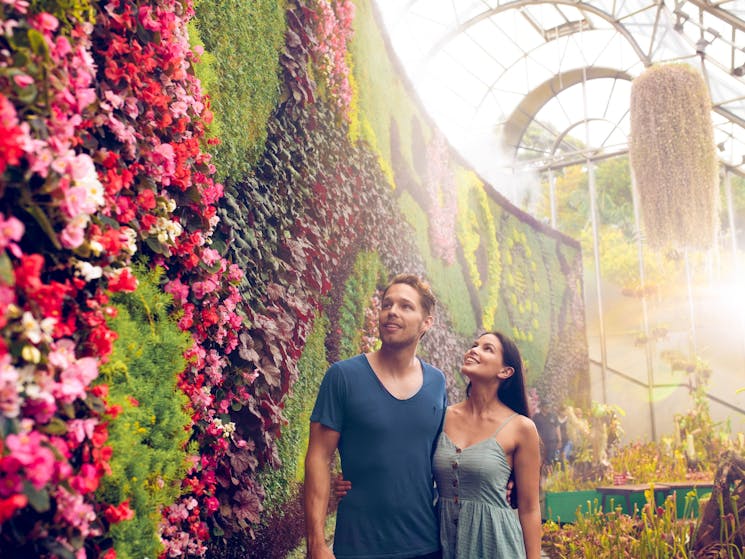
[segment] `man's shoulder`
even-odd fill
[[[330,369],[337,369],[341,371],[346,371],[358,369],[367,365],[367,357],[363,354],[359,354],[352,357],[346,359],[340,360],[336,362],[331,365]]]
[[[421,360],[425,383],[434,383],[439,386],[444,390],[446,385],[446,378],[444,372],[438,368],[431,364]]]

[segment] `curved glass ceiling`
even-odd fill
[[[426,109],[464,157],[498,189],[508,174],[540,170],[626,153],[629,128],[630,81],[652,63],[686,62],[701,70],[709,86],[713,105],[712,118],[721,160],[730,169],[745,176],[745,0],[681,0],[664,2],[645,0],[550,1],[448,0],[375,0],[392,44]]]

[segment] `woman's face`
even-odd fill
[[[500,372],[505,367],[503,361],[503,350],[502,345],[498,337],[493,334],[484,334],[474,341],[473,345],[465,354],[461,372],[470,379],[477,377],[485,379],[496,378]]]

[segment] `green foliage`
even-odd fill
[[[473,283],[479,290],[482,316],[480,322],[487,331],[497,327],[496,317],[499,307],[499,301],[502,278],[502,256],[498,236],[498,225],[483,184],[473,173],[460,173],[457,178],[458,186],[458,212],[457,233]]]
[[[254,0],[250,2],[239,0],[198,0],[195,4],[196,15],[190,28],[191,41],[195,44],[204,44],[205,55],[195,69],[211,99],[215,119],[210,129],[211,135],[220,137],[221,142],[213,148],[219,179],[242,179],[262,153],[266,139],[266,124],[279,99],[279,54],[284,42],[285,27],[284,2],[275,0]]]
[[[186,472],[186,444],[191,418],[185,410],[187,398],[177,387],[177,375],[187,366],[182,354],[190,345],[190,337],[180,330],[171,313],[172,298],[159,288],[162,269],[145,272],[141,266],[136,272],[140,283],[136,293],[116,293],[111,299],[119,314],[109,322],[118,335],[110,361],[102,366],[100,380],[109,386],[110,404],[121,406],[122,411],[109,425],[109,444],[112,448],[111,475],[104,478],[99,493],[103,501],[117,503],[129,499],[136,516],[132,520],[113,525],[111,531],[118,557],[125,558],[157,557],[161,549],[158,533],[161,508],[174,502],[180,493],[180,483]]]
[[[403,83],[390,59],[386,54],[389,49],[372,13],[373,8],[371,0],[356,0],[355,32],[350,49],[354,63],[353,67],[356,96],[355,108],[352,112],[353,120],[350,124],[350,136],[353,140],[362,139],[378,154],[386,176],[390,176],[388,170],[392,157],[392,147],[390,143],[390,128],[392,120],[398,123],[403,155],[413,170],[411,150],[412,146],[410,124],[413,115],[421,113],[412,100],[411,94]]]
[[[304,458],[308,443],[310,415],[314,404],[317,391],[324,374],[329,365],[326,358],[325,343],[325,335],[329,328],[329,320],[323,313],[315,319],[311,330],[306,340],[306,344],[298,363],[299,378],[293,385],[290,393],[286,396],[284,404],[284,414],[289,424],[282,426],[282,432],[277,442],[277,446],[281,464],[280,469],[265,471],[260,478],[266,493],[264,508],[275,512],[298,493],[298,484],[304,480]]]
[[[94,23],[95,19],[95,10],[92,4],[89,0],[31,0],[29,7],[29,13],[47,12],[55,16],[58,20],[63,28],[69,28],[82,22]]]
[[[691,535],[694,525],[692,520],[677,520],[677,512],[675,502],[669,497],[662,507],[657,508],[652,489],[644,492],[647,501],[639,515],[631,516],[616,511],[604,513],[596,502],[588,513],[579,512],[575,523],[560,526],[551,520],[545,523],[543,531],[543,544],[551,556],[557,556],[567,559],[578,559],[588,557],[599,559],[620,559],[624,558],[647,559],[687,559],[693,557]]]
[[[416,232],[415,240],[420,253],[424,258],[428,277],[439,301],[447,308],[450,314],[453,327],[457,333],[467,336],[472,336],[476,333],[477,325],[470,303],[470,296],[466,287],[466,279],[459,264],[446,265],[439,259],[432,256],[429,241],[427,214],[408,193],[402,193],[399,199],[401,211]]]
[[[596,200],[599,224],[610,224],[621,229],[628,239],[633,238],[636,229],[635,224],[630,169],[628,157],[617,157],[595,163],[595,172]],[[587,168],[583,165],[575,165],[563,169],[554,173],[555,186],[554,192],[557,216],[557,226],[563,232],[576,238],[590,225],[590,207]],[[546,178],[543,182],[543,192],[538,212],[546,217],[550,215],[550,192],[548,180]]]
[[[371,298],[375,293],[377,286],[385,280],[383,266],[378,253],[363,251],[357,255],[352,272],[345,284],[343,301],[339,319],[339,327],[341,331],[340,348],[340,358],[345,359],[360,353],[365,323],[365,311],[370,305]]]

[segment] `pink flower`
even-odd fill
[[[167,283],[165,287],[165,291],[171,294],[174,298],[177,303],[182,304],[187,301],[190,289],[188,284],[181,283],[181,279],[177,278]]]
[[[52,477],[54,470],[54,456],[50,449],[42,446],[43,438],[36,430],[32,432],[18,435],[11,434],[6,437],[5,443],[13,458],[19,462],[25,469],[27,479],[37,489],[41,489]]]
[[[21,14],[26,14],[30,3],[26,0],[2,0],[2,3],[9,6],[14,9]]]
[[[87,190],[82,186],[75,186],[68,189],[62,202],[61,207],[68,217],[73,218],[82,214],[90,214],[94,213],[96,209],[96,205],[88,196]]]
[[[70,482],[71,486],[78,492],[83,495],[94,492],[99,487],[99,476],[96,468],[93,464],[85,464],[81,465],[79,474],[73,477]]]
[[[68,525],[79,530],[83,539],[91,534],[90,523],[96,521],[96,515],[91,505],[84,502],[83,498],[80,494],[75,495],[71,494],[61,486],[58,486],[54,494],[57,501],[57,512],[55,516],[55,521],[59,523]]]
[[[53,50],[54,56],[59,59],[65,58],[72,50],[70,43],[66,37],[61,35],[56,38],[55,42],[55,46]]]
[[[18,370],[12,366],[10,355],[6,353],[0,360],[0,413],[6,417],[10,418],[14,418],[18,417],[20,410],[20,400],[18,392],[18,381],[19,377]]]
[[[34,83],[33,78],[27,74],[21,73],[22,74],[17,74],[13,76],[13,80],[15,84],[19,87],[24,88],[29,86]]]
[[[85,239],[85,230],[90,219],[89,215],[85,214],[79,214],[67,224],[60,235],[60,241],[65,248],[74,249],[80,247],[83,243]]]
[[[86,419],[76,419],[68,421],[68,437],[75,445],[79,445],[86,439],[92,439],[95,428],[98,422],[96,419],[92,418]]]
[[[43,12],[30,17],[28,19],[31,26],[40,31],[50,33],[55,31],[59,25],[57,18],[51,14]]]
[[[18,460],[12,456],[0,457],[0,497],[5,497],[13,494],[22,491],[23,487],[23,481],[20,472],[22,466]]]
[[[218,251],[210,248],[205,248],[202,252],[202,259],[208,266],[212,266],[216,262],[220,260],[220,255]]]
[[[56,383],[52,391],[55,397],[64,402],[70,403],[76,399],[85,397],[85,391],[88,386],[98,375],[98,362],[96,358],[90,357],[85,357],[72,364],[61,372],[60,377],[60,382]]]
[[[9,248],[12,254],[20,259],[21,251],[16,242],[20,240],[24,233],[24,226],[22,222],[16,218],[12,216],[5,219],[2,213],[0,213],[0,251]]]
[[[75,345],[73,340],[65,338],[57,341],[52,345],[52,349],[48,355],[48,362],[53,366],[62,369],[69,367],[75,360]]]

